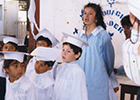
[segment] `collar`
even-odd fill
[[[102,26],[98,26],[90,33],[93,34],[95,37],[102,29],[103,31],[103,27]],[[84,30],[82,30],[80,36],[81,38],[81,36],[86,34],[86,29]]]

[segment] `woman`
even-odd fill
[[[100,6],[93,3],[88,3],[88,4],[84,6],[83,23],[84,21],[84,30],[80,33],[78,37],[83,40],[87,41],[89,43],[89,47],[83,46],[83,49],[82,47],[83,52],[79,60],[79,64],[83,69],[85,73],[86,77],[87,88],[88,92],[88,99],[91,100],[109,100],[109,77],[108,77],[111,73],[113,69],[114,65],[114,50],[109,36],[105,30],[106,28],[103,18],[102,11]]]

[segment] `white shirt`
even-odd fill
[[[35,70],[31,73],[30,74],[28,78],[34,83],[35,87],[35,93],[36,91],[35,95],[36,93],[35,97],[36,95],[36,100],[52,100],[52,96],[54,85],[54,80],[52,75],[50,71],[44,72],[46,73],[38,74],[36,73]]]
[[[127,76],[134,82],[139,85],[140,85],[140,55],[138,55],[138,47],[140,44],[140,37],[138,41],[136,42],[138,43],[132,44],[130,40],[131,39],[127,39],[123,45],[122,49],[123,51],[123,58],[124,68]]]
[[[15,97],[13,90],[11,87],[11,86],[7,78],[6,79],[6,89],[5,100],[16,100]]]
[[[34,69],[35,64],[36,62],[36,58],[34,56],[31,60],[30,58],[30,62],[29,60],[26,70],[25,75],[26,76],[28,77],[28,76]]]
[[[86,83],[84,71],[82,69],[77,63],[78,62],[73,62],[71,63],[65,63],[59,66],[58,67],[58,72],[56,78],[56,79],[54,87],[53,99],[51,100],[88,100],[87,95]]]
[[[16,98],[16,100],[35,100],[35,89],[34,84],[30,81],[23,75],[22,77],[12,83],[10,83],[12,88],[13,88],[14,93]]]

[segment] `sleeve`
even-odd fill
[[[86,81],[84,72],[80,71],[75,71],[74,74],[73,78],[74,77],[72,88],[71,91],[71,97],[70,95],[71,99],[72,100],[88,100],[87,94]]]
[[[110,76],[110,79],[111,85],[113,88],[118,87],[119,87],[119,84],[115,75],[113,71],[112,72]]]
[[[8,80],[7,79],[6,77],[6,89],[5,100],[16,100],[15,97],[15,95],[13,89],[12,89],[10,84]]]
[[[35,88],[34,84],[31,84],[30,88],[29,88],[27,93],[26,100],[35,100]]]
[[[115,57],[113,45],[112,44],[109,36],[105,31],[106,34],[103,35],[103,40],[104,48],[104,52],[103,57],[106,65],[107,71],[109,75],[109,77],[114,68],[114,57]]]

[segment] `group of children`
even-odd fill
[[[7,37],[3,39],[3,47],[1,53],[5,54],[4,55],[4,59],[0,63],[0,79],[4,80],[4,83],[0,82],[1,85],[2,83],[5,87],[2,91],[1,93],[4,93],[0,97],[4,98],[0,100],[55,100],[88,100],[85,75],[83,70],[77,63],[78,58],[81,56],[82,51],[81,47],[84,45],[88,46],[88,43],[80,39],[74,37],[65,33],[62,34],[67,38],[63,43],[63,47],[62,50],[53,47],[59,43],[59,41],[46,29],[44,29],[38,33],[35,38],[36,42],[36,47],[30,54],[21,52],[18,52],[18,39],[17,39],[13,37]],[[63,63],[59,65],[58,64],[56,60],[61,54],[62,59],[64,63]],[[29,55],[34,57],[28,62],[24,60],[25,55]],[[0,89],[2,87],[4,86],[0,85]]]

